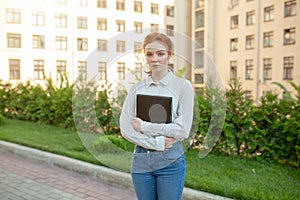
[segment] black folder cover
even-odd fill
[[[137,104],[136,111],[137,117],[141,118],[143,120],[148,122],[159,123],[169,123],[171,122],[172,102],[172,97],[161,96],[147,95],[137,94]]]

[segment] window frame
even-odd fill
[[[9,59],[8,63],[9,65],[9,79],[12,80],[20,80],[21,78],[21,69],[20,71],[21,64],[21,60],[19,59]]]

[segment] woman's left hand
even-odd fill
[[[141,124],[142,120],[139,118],[133,118],[131,122],[134,129],[138,132],[142,131],[141,130]]]

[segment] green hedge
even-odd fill
[[[278,94],[272,93],[271,92],[262,97],[259,105],[255,106],[252,100],[247,98],[239,80],[235,80],[229,84],[229,88],[226,92],[226,116],[222,132],[216,144],[213,149],[213,152],[218,153],[227,154],[232,156],[250,158],[260,160],[264,160],[286,164],[299,168],[300,156],[300,87],[291,82],[290,83],[297,92],[294,98],[288,91],[283,98],[279,98]],[[209,124],[211,123],[211,90],[207,89],[202,94],[198,96],[199,112],[200,123],[197,136],[195,134],[192,146],[197,149],[201,149],[201,145],[207,132]],[[275,83],[281,87],[285,92],[286,90],[281,84]]]
[[[299,168],[300,156],[300,87],[291,82],[289,83],[296,89],[296,95],[292,97],[287,91],[285,98],[279,98],[277,94],[269,93],[262,97],[259,105],[255,106],[252,100],[246,98],[245,93],[239,81],[235,80],[229,84],[229,89],[226,90],[226,105],[215,108],[211,106],[216,104],[216,92],[209,89],[204,89],[202,95],[197,95],[199,124],[197,124],[197,134],[192,136],[191,147],[195,149],[201,149],[203,143],[204,137],[208,132],[212,135],[215,133],[222,132],[215,146],[213,139],[210,145],[214,145],[213,152],[218,153],[227,154],[233,156],[267,160],[291,165]],[[66,77],[60,86],[56,87],[50,79],[46,79],[46,85],[43,87],[39,85],[35,85],[29,81],[15,85],[8,83],[0,82],[0,124],[4,122],[4,117],[35,122],[40,122],[72,129],[76,129],[82,132],[99,133],[103,133],[107,135],[119,135],[119,128],[115,119],[120,111],[122,103],[126,94],[124,92],[110,103],[108,96],[111,91],[111,86],[106,84],[100,89],[92,83],[85,84],[84,82],[74,85],[69,84]],[[224,124],[219,120],[218,116],[225,116],[225,120]],[[286,90],[281,84],[275,83],[284,90]],[[112,108],[112,104],[119,105]],[[223,125],[220,131],[220,124]],[[223,100],[218,103],[224,103]]]

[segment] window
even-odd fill
[[[34,79],[37,80],[43,80],[44,76],[44,60],[34,60]]]
[[[79,78],[83,79],[84,80],[88,79],[87,78],[87,61],[78,61],[78,72]]]
[[[264,10],[264,21],[266,22],[275,20],[274,19],[274,7],[273,5],[271,6],[265,7]]]
[[[252,11],[246,12],[246,25],[251,25],[255,24],[255,11],[254,10]]]
[[[253,98],[252,95],[252,91],[248,90],[245,90],[245,97],[247,100],[251,100]]]
[[[97,30],[103,31],[107,31],[107,19],[103,18],[97,18]]]
[[[238,49],[238,38],[234,38],[230,39],[230,51],[237,51]]]
[[[64,60],[58,60],[56,61],[56,65],[57,71],[56,80],[59,81],[63,80],[64,76],[66,76],[66,61]]]
[[[296,15],[296,8],[297,10],[296,4],[296,0],[288,0],[290,1],[286,1],[284,4],[284,15],[285,17],[294,16]]]
[[[203,68],[204,66],[204,51],[196,51],[195,54],[195,68]]]
[[[159,28],[159,24],[152,23],[150,24],[151,28],[151,32],[158,32]]]
[[[272,78],[272,58],[267,58],[263,59],[263,80],[271,80]]]
[[[107,80],[107,63],[105,62],[99,61],[98,64],[98,72],[100,76],[99,79],[102,80]]]
[[[158,15],[159,13],[159,4],[157,4],[151,3],[151,14],[155,14]]]
[[[247,37],[246,35],[245,48],[246,50],[253,49],[254,49],[254,45],[255,41],[254,35],[248,35]]]
[[[143,12],[143,8],[142,10],[143,6],[143,5],[141,1],[134,1],[134,12],[142,13]]]
[[[234,80],[237,79],[237,65],[238,67],[237,62],[235,59],[234,61],[230,61],[230,80]]]
[[[295,42],[296,38],[296,32],[295,28],[291,28],[287,29],[284,29],[284,42],[283,40],[284,45],[291,45],[295,44],[296,40]]]
[[[97,50],[100,51],[107,51],[107,40],[102,39],[98,39],[97,42]]]
[[[21,48],[21,34],[11,33],[7,33],[7,44],[8,48]]]
[[[121,20],[116,20],[116,24],[117,30],[115,31],[120,32],[125,32],[125,21]]]
[[[40,11],[33,11],[32,14],[32,25],[37,26],[44,26],[45,19],[44,12]]]
[[[55,17],[55,27],[62,28],[66,28],[67,26],[67,15],[65,14],[56,14]]]
[[[292,56],[288,56],[290,57],[284,57],[283,66],[284,64],[283,69],[283,79],[286,80],[290,80],[294,79],[292,77],[292,72],[294,65],[294,57]]]
[[[6,11],[6,22],[12,24],[20,24],[21,22],[21,13],[19,9],[13,9],[7,8]]]
[[[126,11],[125,10],[125,0],[116,0],[116,10]]]
[[[77,17],[77,28],[80,29],[87,29],[88,27],[88,22],[87,17],[82,16],[78,16],[80,17]]]
[[[35,49],[44,49],[45,47],[45,39],[44,35],[33,35],[32,38],[32,47]]]
[[[143,23],[141,22],[134,22],[135,32],[136,33],[142,33],[143,31]]]
[[[247,59],[245,62],[246,68],[245,73],[246,71],[245,75],[245,79],[248,80],[253,80],[253,59]]]
[[[202,73],[197,73],[195,74],[194,75],[194,82],[197,84],[204,84],[204,74]]]
[[[204,26],[204,12],[202,9],[201,11],[197,11],[195,14],[195,28],[203,28]]]
[[[272,47],[273,45],[274,39],[274,35],[273,31],[269,31],[271,32],[265,32],[263,35],[263,47]]]
[[[204,48],[204,31],[197,31],[199,32],[195,32],[195,39],[197,43],[197,48]]]
[[[78,5],[83,7],[87,7],[87,4],[88,0],[76,0],[78,1]]]
[[[67,50],[67,37],[60,36],[56,36],[55,42],[56,50]]]
[[[138,55],[142,53],[142,42],[134,42],[134,51],[135,55]]]
[[[116,52],[125,52],[126,51],[125,44],[126,46],[125,41],[122,41],[118,40],[116,42]]]
[[[142,63],[138,62],[139,63],[135,63],[135,67],[134,72],[133,72],[135,77],[137,80],[141,80],[142,78]]]
[[[107,8],[107,4],[106,0],[97,0],[97,8]]]
[[[239,19],[238,15],[233,15],[235,16],[231,16],[230,23],[230,28],[233,29],[238,28],[239,20]]]
[[[166,6],[166,16],[170,17],[174,17],[174,6]]]
[[[123,62],[119,62],[117,63],[117,67],[118,79],[120,80],[124,80],[125,78],[125,63]]]
[[[77,47],[78,51],[87,51],[88,49],[88,39],[86,38],[77,38]]]
[[[170,36],[174,36],[174,25],[167,25],[166,29],[167,27],[167,35]]]
[[[20,59],[9,59],[9,76],[10,80],[20,80]]]

